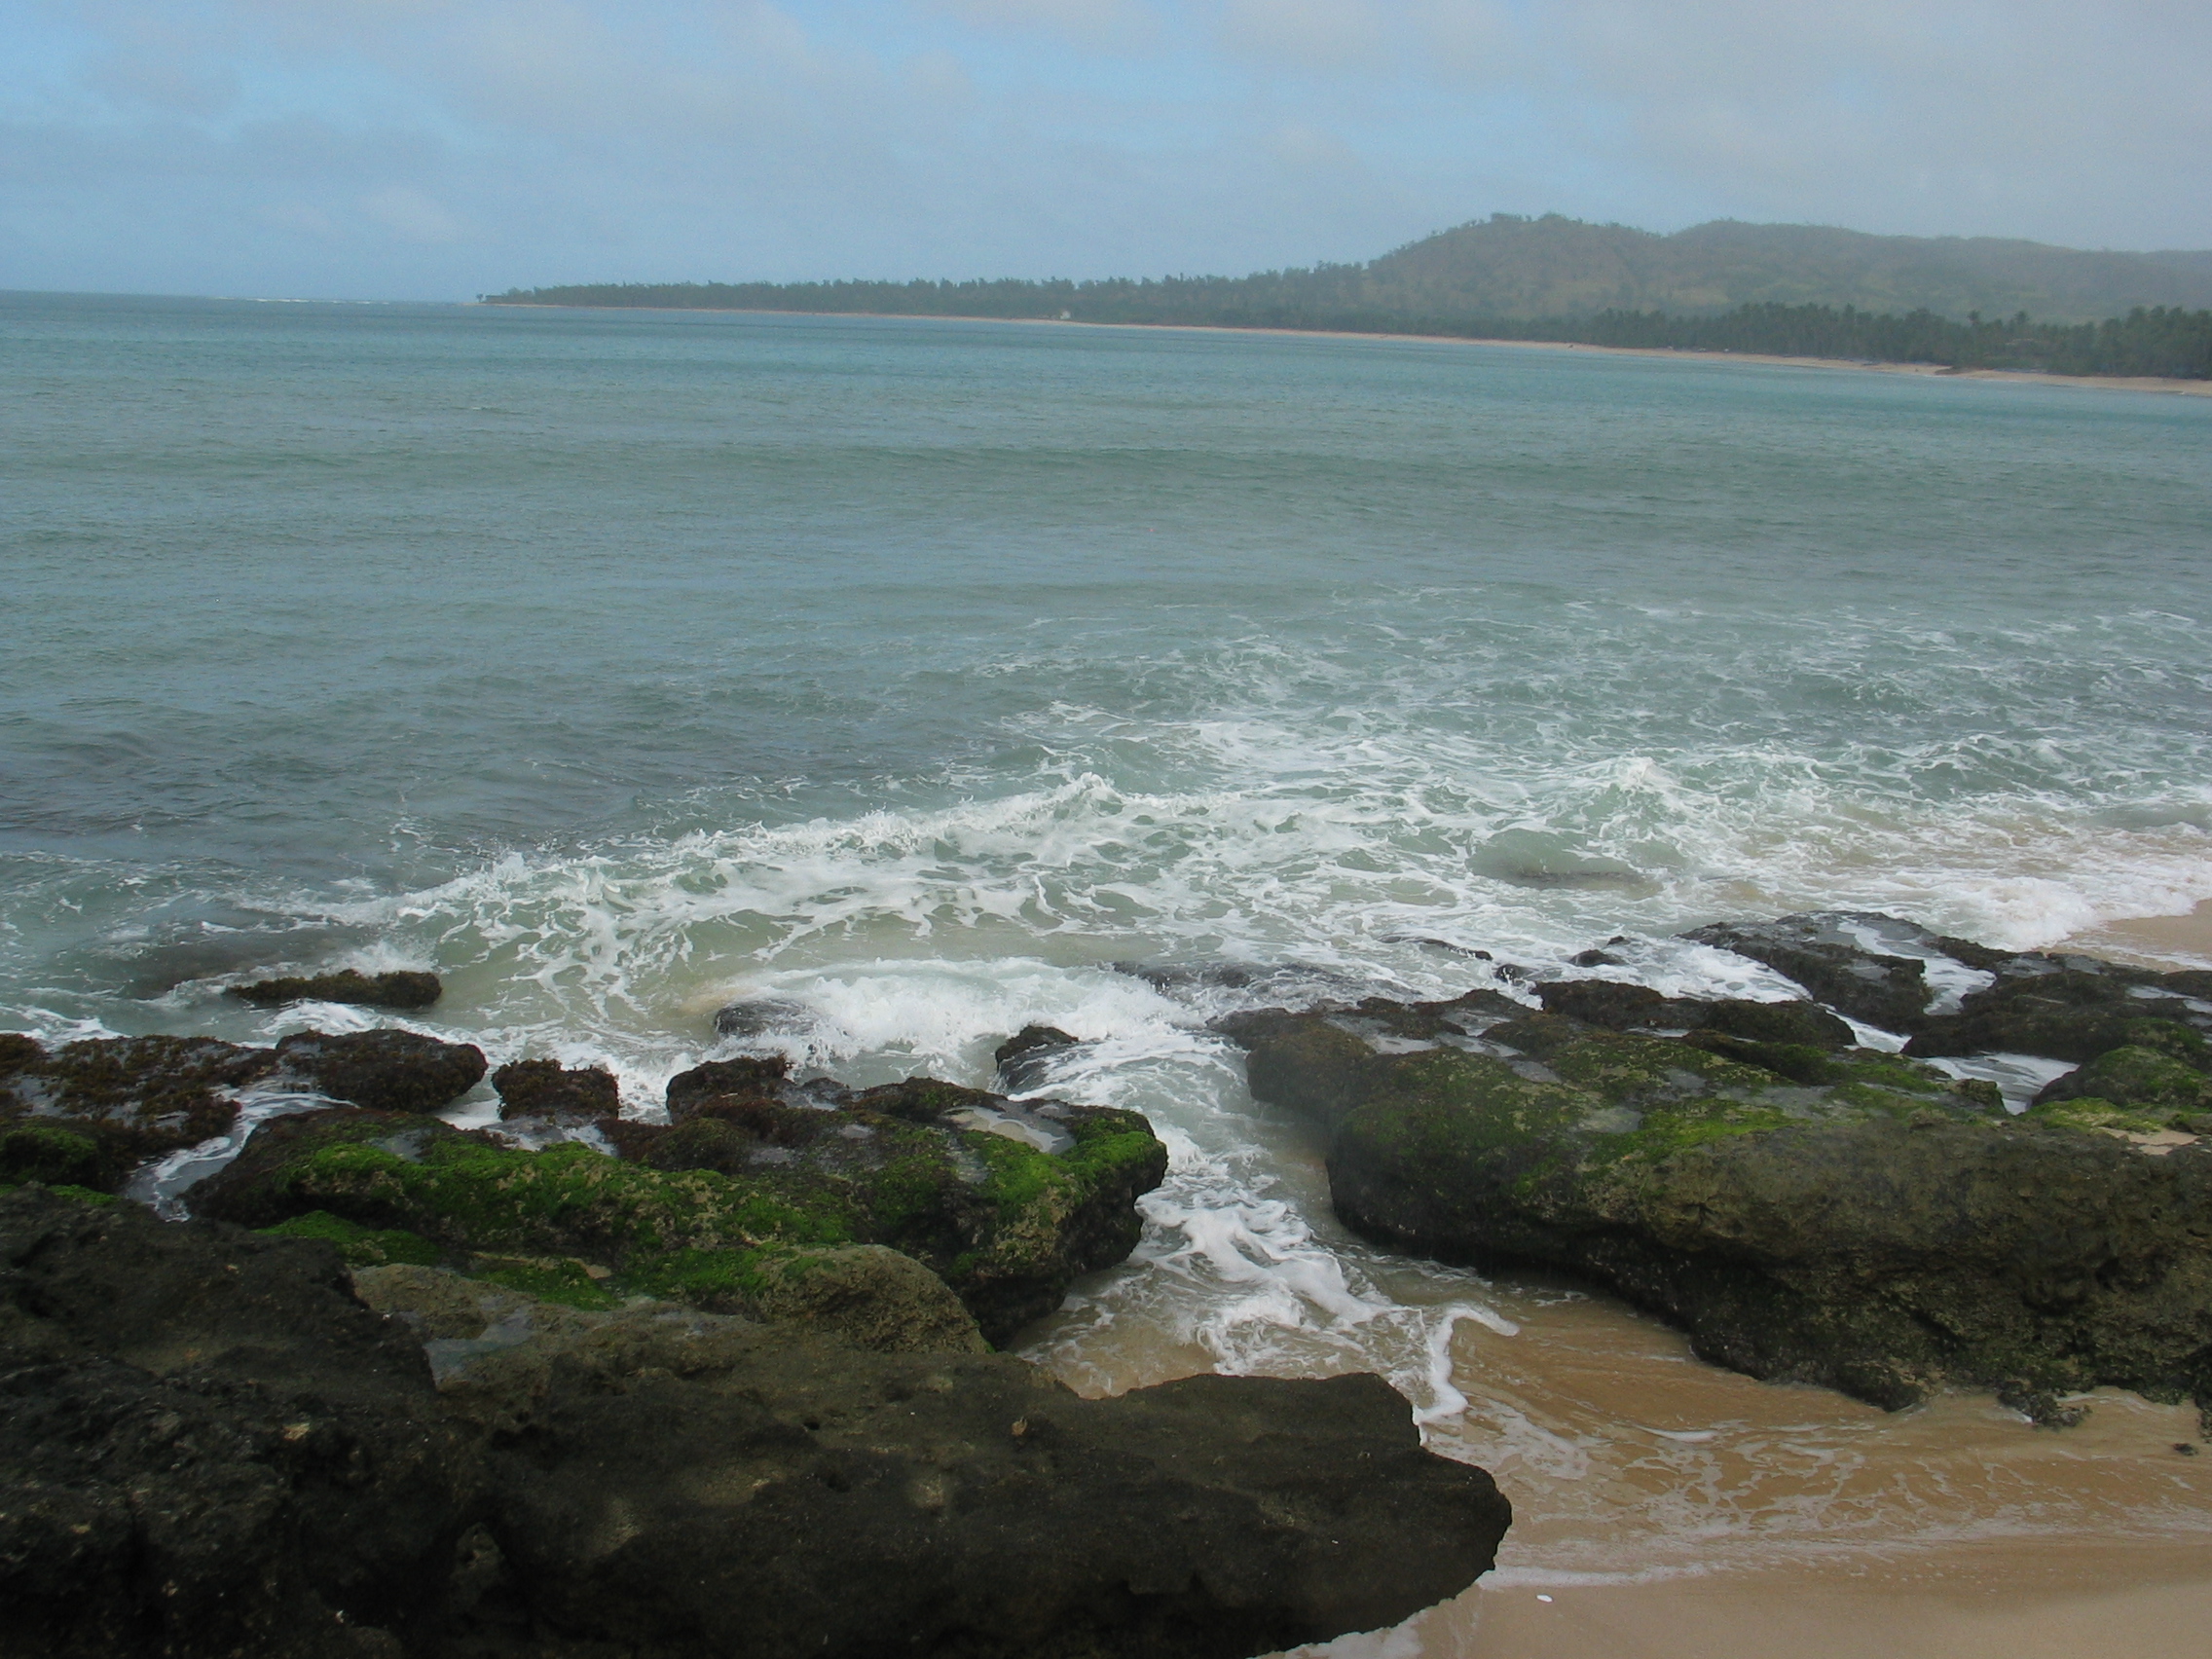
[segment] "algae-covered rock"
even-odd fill
[[[96,1144],[111,1182],[139,1161],[185,1148],[225,1132],[238,1117],[234,1090],[272,1069],[272,1051],[200,1038],[150,1036],[78,1041],[51,1052],[26,1039],[11,1047],[6,1073],[0,1076],[0,1125],[65,1129]]]
[[[452,1103],[483,1079],[488,1065],[481,1051],[473,1045],[453,1044],[394,1028],[336,1035],[311,1031],[284,1037],[276,1046],[276,1058],[282,1068],[329,1097],[372,1110],[433,1113]]]
[[[417,1266],[345,1272],[326,1242],[251,1236],[215,1223],[163,1224],[133,1205],[83,1206],[26,1188],[0,1198],[0,1653],[68,1658],[157,1653],[183,1659],[495,1659],[622,1654],[629,1659],[867,1659],[909,1651],[995,1659],[1229,1659],[1391,1623],[1463,1589],[1490,1565],[1510,1512],[1484,1472],[1423,1452],[1406,1401],[1373,1376],[1308,1382],[1204,1378],[1089,1402],[1010,1356],[958,1352],[877,1353],[746,1320],[662,1305],[582,1311]]]
[[[2093,1097],[2147,1113],[2193,1115],[2212,1111],[2212,1074],[2174,1055],[2170,1049],[2185,1047],[2170,1040],[2164,1048],[2136,1042],[2108,1050],[2081,1067],[2054,1080],[2038,1094],[2036,1104]],[[2153,1028],[2148,1033],[2154,1042],[2162,1034]],[[2192,1058],[2203,1053],[2200,1041]]]
[[[502,1119],[535,1116],[571,1116],[591,1119],[615,1116],[620,1111],[619,1086],[612,1074],[603,1067],[564,1068],[557,1060],[528,1059],[506,1063],[492,1073],[491,1082],[500,1100],[499,1114]]]
[[[1964,997],[1959,1013],[1924,1020],[1905,1051],[1915,1055],[1945,1056],[1987,1051],[2022,1052],[2085,1062],[2114,1048],[2144,1040],[2137,1027],[2152,1022],[2197,1035],[2212,1027],[2212,1017],[2192,1006],[2192,998],[2170,994],[2157,977],[2140,972],[2108,972],[2100,965],[2000,978],[1997,983]]]
[[[1890,1407],[1948,1383],[2019,1383],[2046,1391],[2113,1382],[2157,1391],[2212,1390],[2212,1152],[2190,1145],[2154,1159],[2116,1137],[2006,1115],[1985,1086],[1961,1085],[1926,1064],[1885,1052],[1750,1043],[1820,1066],[1818,1082],[1792,1081],[1788,1068],[1713,1051],[1708,1030],[1683,1039],[1619,1034],[1549,1014],[1530,1014],[1487,1031],[1488,1052],[1452,1045],[1407,1053],[1354,1052],[1342,1026],[1321,1015],[1284,1016],[1248,1036],[1254,1093],[1282,1098],[1335,1125],[1328,1165],[1337,1213],[1359,1233],[1447,1260],[1541,1263],[1584,1272],[1684,1326],[1702,1355],[1762,1378],[1824,1382]]]
[[[709,1306],[747,1306],[765,1250],[793,1246],[883,1245],[917,1260],[947,1283],[992,1341],[1053,1309],[1073,1278],[1124,1258],[1141,1231],[1134,1200],[1163,1178],[1166,1153],[1139,1114],[1048,1102],[1021,1109],[1004,1098],[925,1079],[853,1094],[828,1088],[795,1103],[724,1094],[682,1095],[689,1117],[673,1126],[608,1122],[603,1128],[628,1156],[614,1159],[579,1141],[529,1152],[409,1115],[358,1111],[305,1114],[265,1124],[233,1164],[193,1191],[196,1212],[263,1228],[318,1210],[372,1232],[404,1231],[456,1253],[572,1260],[606,1269],[622,1285]]]
[[[392,971],[371,976],[350,969],[317,976],[275,977],[232,987],[228,994],[259,1007],[280,1007],[307,1000],[407,1011],[425,1009],[438,1001],[443,987],[436,975],[420,971]]]
[[[0,1186],[35,1181],[50,1186],[74,1186],[106,1193],[118,1185],[126,1171],[109,1146],[88,1134],[47,1123],[19,1120],[0,1124]]]

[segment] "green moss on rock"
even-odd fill
[[[2135,1109],[2147,1116],[2203,1113],[2212,1110],[2212,1077],[2162,1049],[2131,1044],[2109,1051],[2051,1083],[2038,1097],[2039,1104],[2093,1098]]]
[[[372,1230],[325,1211],[316,1209],[258,1231],[272,1236],[323,1239],[336,1245],[349,1266],[362,1268],[395,1265],[436,1266],[444,1253],[429,1241],[404,1230]]]
[[[1335,1057],[1325,1087],[1304,1081],[1316,1119],[1336,1125],[1328,1163],[1336,1210],[1356,1232],[1450,1261],[1539,1263],[1586,1273],[1686,1327],[1701,1355],[1761,1377],[1824,1382],[1893,1407],[1953,1382],[2014,1386],[2033,1397],[2104,1383],[2212,1395],[2212,1154],[2192,1145],[2156,1159],[2104,1130],[2212,1126],[2206,1114],[2082,1100],[2040,1106],[2024,1120],[2005,1113],[1989,1086],[1964,1084],[1913,1058],[1854,1049],[1777,1057],[1766,1046],[1703,1029],[1685,1039],[1619,1033],[1533,1013],[1486,1031],[1493,1052],[1447,1046],[1411,1053],[1350,1055],[1325,1016],[1283,1016],[1251,1031],[1254,1081],[1296,1072],[1296,1058],[1320,1047]],[[2165,1102],[2190,1099],[2199,1074],[2165,1052],[2145,1048],[2111,1064]]]
[[[1057,1106],[1051,1125],[1073,1143],[1057,1153],[925,1116],[939,1095],[959,1113],[989,1097],[944,1085],[875,1100],[901,1110],[774,1108],[820,1124],[795,1147],[755,1133],[774,1117],[716,1119],[712,1106],[674,1128],[628,1124],[623,1140],[638,1157],[611,1158],[581,1142],[527,1152],[404,1113],[337,1110],[267,1124],[231,1167],[195,1191],[199,1212],[263,1227],[315,1211],[372,1233],[406,1232],[453,1254],[583,1261],[607,1269],[620,1286],[702,1303],[753,1294],[742,1281],[762,1250],[885,1245],[939,1272],[994,1339],[1051,1309],[1075,1276],[1124,1258],[1139,1236],[1135,1198],[1164,1176],[1165,1151],[1136,1113]]]

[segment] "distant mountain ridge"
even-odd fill
[[[1827,227],[1714,221],[1668,235],[1550,215],[1536,220],[1498,215],[1424,238],[1362,266],[1361,298],[1421,311],[1523,318],[1586,315],[1609,310],[1661,310],[1677,314],[1715,313],[1750,304],[1821,305],[1888,313],[1928,311],[1948,318],[2026,313],[2045,322],[2079,322],[2118,315],[2138,307],[2212,308],[2212,251],[2090,252],[2009,239],[1888,237]]]

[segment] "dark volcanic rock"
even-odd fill
[[[1934,945],[1934,937],[1893,917],[1870,913],[1824,912],[1751,924],[1715,924],[1688,932],[1681,937],[1759,961],[1800,984],[1821,1001],[1849,1016],[1890,1031],[1907,1032],[1916,1029],[1933,997],[1921,959],[1872,950],[1860,940],[1862,935],[1901,930]]]
[[[1917,1055],[1945,1056],[1987,1051],[2024,1052],[2083,1062],[2135,1040],[2135,1028],[2144,1021],[2157,1021],[2200,1032],[2212,1028],[2212,1015],[2191,1006],[2191,998],[2168,987],[2164,977],[2138,970],[2111,969],[2076,958],[2074,965],[2046,971],[2003,974],[1992,986],[1966,995],[1957,1014],[1924,1019],[1905,1051]]]
[[[1763,1378],[1823,1382],[1893,1407],[1945,1384],[2009,1384],[2045,1391],[2104,1384],[2212,1395],[2212,1150],[2194,1144],[2149,1158],[2073,1104],[2015,1120],[1998,1110],[1987,1085],[1963,1085],[1900,1056],[1693,1032],[1687,1040],[1618,1034],[1553,1014],[1531,1014],[1484,1034],[1522,1057],[1450,1048],[1383,1055],[1327,1017],[1288,1015],[1246,1033],[1254,1093],[1307,1110],[1335,1129],[1328,1164],[1337,1213],[1364,1235],[1451,1260],[1537,1262],[1584,1272],[1683,1325],[1703,1356]],[[1710,1051],[1714,1040],[1795,1056],[1818,1071],[1816,1086],[1789,1087],[1787,1069]]]
[[[1079,1040],[1058,1028],[1035,1023],[1025,1026],[994,1051],[994,1060],[999,1081],[1009,1092],[1019,1092],[1039,1086],[1048,1075],[1051,1055],[1060,1050],[1077,1046]]]
[[[884,1356],[802,1341],[732,1319],[651,1309],[583,1318],[543,1309],[535,1334],[504,1347],[452,1341],[446,1389],[455,1409],[499,1436],[495,1464],[506,1600],[529,1609],[541,1628],[632,1654],[725,1652],[773,1659],[891,1653],[1090,1659],[1247,1654],[1392,1623],[1461,1589],[1487,1567],[1510,1514],[1485,1474],[1422,1452],[1405,1401],[1373,1376],[1303,1382],[1205,1377],[1088,1402],[1019,1361],[989,1355]],[[450,1318],[451,1302],[421,1276],[366,1288],[379,1306]]]
[[[601,1067],[565,1068],[552,1059],[511,1061],[493,1072],[491,1081],[499,1097],[501,1119],[545,1115],[565,1115],[596,1119],[620,1113],[619,1087],[611,1073]]]
[[[457,1045],[394,1028],[338,1035],[308,1031],[283,1038],[276,1048],[276,1059],[287,1070],[330,1097],[373,1110],[433,1113],[452,1103],[484,1078],[488,1066],[482,1051],[473,1045]]]
[[[225,1132],[238,1116],[231,1090],[272,1070],[272,1051],[199,1038],[152,1036],[80,1041],[49,1053],[25,1038],[8,1046],[0,1078],[0,1125],[62,1129],[95,1144],[101,1160],[117,1176],[141,1161],[185,1148]]]
[[[279,1007],[306,1000],[410,1011],[424,1009],[434,1004],[442,993],[442,984],[435,974],[418,971],[392,971],[370,977],[351,969],[312,977],[276,977],[230,988],[230,995],[260,1007]]]
[[[448,1607],[458,1547],[482,1489],[468,1434],[448,1421],[418,1345],[352,1298],[335,1252],[319,1245],[158,1222],[132,1205],[79,1203],[25,1188],[0,1197],[0,1604],[7,1608],[0,1652],[27,1655],[299,1655],[306,1659],[392,1659]]]
[[[1670,1001],[1659,991],[1640,984],[1590,979],[1540,982],[1532,988],[1546,1012],[1621,1031],[1656,1022]]]
[[[1705,1004],[1701,1029],[1757,1043],[1801,1046],[1826,1050],[1842,1050],[1855,1047],[1858,1039],[1849,1022],[1807,1001],[1765,1002],[1740,999],[1724,999]]]
[[[716,1013],[713,1024],[721,1036],[746,1038],[803,1029],[813,1022],[813,1015],[803,1005],[775,999],[765,999],[726,1005]]]
[[[131,1206],[73,1202],[28,1188],[0,1200],[0,1654],[83,1659],[142,1652],[183,1659],[877,1659],[892,1652],[975,1659],[1227,1659],[1391,1623],[1463,1589],[1489,1566],[1510,1513],[1484,1472],[1423,1452],[1405,1401],[1372,1376],[1309,1382],[1205,1378],[1087,1402],[1013,1358],[953,1351],[886,1354],[664,1305],[592,1314],[418,1268],[365,1271],[357,1300],[329,1246],[156,1220]]]
[[[771,1099],[779,1098],[787,1083],[790,1061],[780,1055],[707,1062],[673,1077],[666,1088],[665,1100],[671,1122],[682,1123],[701,1100],[721,1096]]]

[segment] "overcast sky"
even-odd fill
[[[1230,272],[1369,256],[1436,229],[1497,211],[1551,212],[1670,230],[1714,217],[1822,222],[1886,232],[1993,234],[2129,249],[2212,245],[2212,0],[0,0],[0,287],[432,299],[560,280]]]

